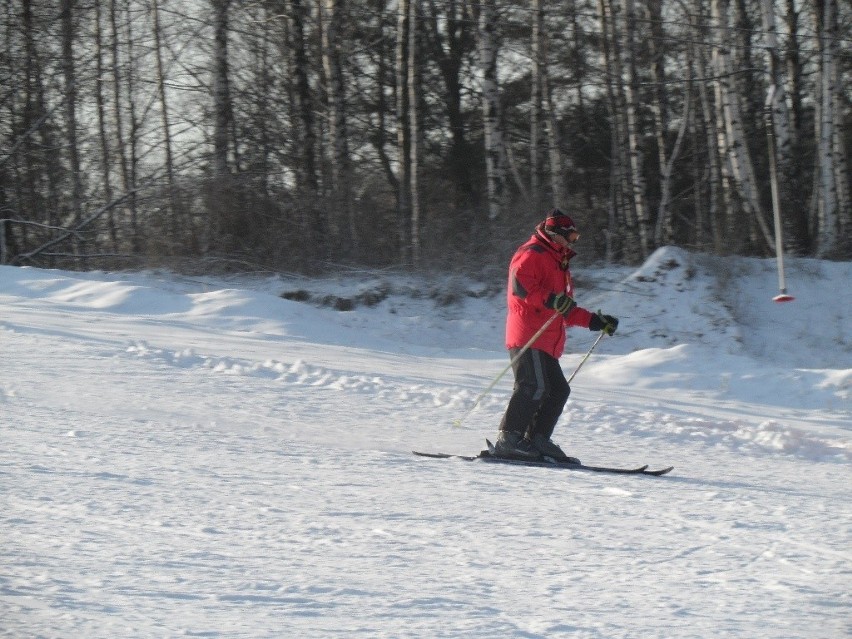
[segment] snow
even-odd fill
[[[852,635],[852,502],[852,338],[849,319],[852,263],[789,259],[786,283],[797,301],[776,305],[777,281],[772,260],[709,257],[665,247],[637,269],[574,263],[580,304],[620,316],[619,333],[602,340],[573,383],[573,395],[553,438],[589,464],[676,466],[666,478],[601,475],[418,458],[410,450],[475,453],[495,431],[512,388],[507,374],[460,425],[453,426],[508,362],[502,347],[504,300],[499,288],[456,277],[349,274],[323,280],[277,277],[190,278],[161,272],[85,273],[0,266],[0,635],[4,637],[657,637],[839,638]],[[571,329],[563,367],[569,375],[595,339],[587,330]],[[339,311],[317,300],[356,299],[354,310]]]

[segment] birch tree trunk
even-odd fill
[[[73,44],[75,39],[74,16],[75,0],[61,0],[62,47],[62,63],[65,99],[65,116],[67,151],[70,171],[71,189],[71,200],[70,205],[71,215],[70,226],[78,226],[82,220],[82,195],[83,191],[80,158],[77,131],[77,78],[75,70],[74,48]],[[80,254],[80,245],[79,238],[75,235],[72,243],[75,254]],[[85,262],[81,261],[81,267]]]
[[[761,11],[769,78],[769,88],[766,107],[769,111],[767,122],[773,129],[766,133],[775,137],[770,153],[774,147],[779,202],[788,210],[781,211],[782,222],[798,214],[788,209],[798,206],[803,206],[798,192],[795,165],[793,158],[794,141],[787,102],[786,87],[783,64],[778,43],[774,4],[772,0],[761,0]],[[788,237],[795,233],[793,225],[789,222],[783,225],[790,233],[784,233]]]
[[[667,175],[668,157],[667,142],[668,120],[668,103],[665,91],[666,80],[665,65],[665,35],[662,17],[662,0],[647,0],[646,8],[651,35],[647,43],[651,59],[651,75],[653,82],[651,105],[654,127],[654,134],[657,150],[658,167],[661,183],[661,195],[658,207],[654,236],[654,245],[660,246],[671,242],[674,236],[669,206],[671,187],[671,171]]]
[[[552,98],[549,75],[546,70],[543,75],[545,107],[545,120],[547,127],[547,147],[548,151],[550,183],[553,205],[560,208],[568,206],[565,182],[565,172],[562,159],[561,138],[556,112],[556,106]]]
[[[300,156],[295,168],[297,191],[311,199],[317,199],[319,188],[316,163],[316,138],[313,103],[309,80],[309,65],[305,33],[305,20],[306,8],[301,0],[290,0],[289,22],[292,54],[292,71],[294,79],[293,104],[294,120],[298,123],[293,125],[294,136],[296,140],[295,150]],[[312,220],[303,220],[303,228],[307,228]]]
[[[417,63],[418,43],[418,9],[419,1],[409,2],[407,63],[408,69],[407,85],[409,108],[410,144],[410,171],[411,217],[410,224],[411,260],[413,268],[419,268],[421,257],[421,244],[420,231],[422,203],[419,182],[420,170],[421,139],[419,105],[420,99],[420,75]]]
[[[731,36],[728,21],[729,0],[711,0],[711,15],[719,42],[713,48],[713,66],[716,76],[714,82],[717,106],[722,123],[719,135],[720,149],[730,165],[732,175],[743,205],[757,224],[767,245],[774,251],[774,240],[766,219],[759,197],[754,170],[744,130],[737,93],[731,84],[733,66],[730,60],[730,51],[726,44]],[[744,219],[737,225],[734,220],[730,220],[729,230],[736,237],[742,236]]]
[[[623,30],[624,38],[624,56],[627,62],[625,70],[627,75],[622,81],[625,90],[627,136],[630,167],[630,185],[632,197],[632,205],[638,229],[640,254],[642,261],[650,255],[650,217],[648,213],[645,191],[644,160],[640,144],[640,137],[638,115],[640,99],[638,74],[636,64],[639,53],[636,41],[636,18],[634,0],[623,0],[625,11]]]
[[[132,19],[123,19],[127,55],[126,70],[124,77],[125,90],[127,114],[127,130],[126,143],[122,145],[122,167],[124,192],[131,194],[127,197],[131,230],[131,246],[136,253],[143,249],[143,235],[139,224],[138,201],[137,193],[140,157],[139,144],[139,133],[141,126],[136,106],[136,80],[138,72],[135,50],[135,35]],[[120,73],[118,69],[118,53],[114,52],[114,70],[116,103],[115,107],[117,121],[121,121],[120,83]],[[119,33],[117,17],[114,12],[112,17],[114,33]]]
[[[153,22],[154,45],[157,71],[157,91],[160,104],[160,112],[163,135],[163,147],[165,155],[165,164],[167,183],[167,188],[169,195],[169,209],[167,214],[171,224],[172,238],[176,239],[178,233],[176,216],[177,212],[174,200],[175,196],[175,177],[169,108],[165,86],[165,71],[163,63],[163,53],[162,31],[159,16],[158,0],[152,0],[151,7]],[[225,27],[227,30],[227,7],[223,7]],[[226,49],[224,55],[228,55]],[[217,56],[217,66],[219,61]]]
[[[686,90],[683,100],[683,109],[679,129],[669,158],[661,168],[661,191],[658,217],[655,230],[655,244],[658,246],[672,242],[674,238],[674,230],[672,225],[670,208],[672,185],[672,178],[675,163],[678,159],[683,141],[686,135],[689,122],[692,117],[692,79],[690,78],[686,85]],[[691,62],[688,66],[691,74]]]
[[[323,62],[327,85],[327,97],[329,113],[329,134],[331,145],[331,155],[330,159],[333,195],[336,208],[344,213],[345,226],[341,227],[334,215],[330,216],[328,223],[329,229],[340,238],[346,237],[346,241],[342,243],[348,258],[357,255],[359,251],[359,240],[355,219],[355,214],[351,193],[351,164],[349,151],[346,90],[343,70],[345,53],[343,27],[345,0],[325,0],[323,16],[326,21],[326,28],[322,31],[323,43]]]
[[[698,82],[699,95],[705,127],[706,141],[706,148],[708,159],[708,214],[713,246],[717,254],[722,252],[724,234],[722,228],[723,219],[727,218],[728,210],[726,205],[720,212],[720,200],[727,204],[730,200],[730,196],[726,194],[729,188],[729,181],[725,178],[720,159],[719,136],[716,114],[708,94],[706,82]],[[699,54],[699,69],[709,70],[703,59],[703,55]]]
[[[795,175],[791,189],[793,198],[784,218],[785,243],[793,252],[801,254],[810,253],[813,242],[813,237],[810,227],[810,210],[809,199],[813,194],[813,176],[807,173],[812,167],[794,160],[798,158],[806,157],[804,127],[804,108],[803,104],[805,89],[800,51],[799,18],[800,13],[797,9],[796,0],[785,0],[785,9],[784,18],[787,34],[786,44],[783,48],[787,84],[785,91],[789,99],[789,123],[791,139],[791,156],[793,163],[791,169]]]
[[[836,0],[832,0],[833,6],[831,13],[832,25],[830,30],[831,40],[826,43],[830,46],[831,68],[833,73],[831,85],[832,89],[830,96],[833,116],[836,120],[833,130],[833,138],[832,142],[835,180],[837,187],[837,250],[841,249],[844,242],[847,248],[852,248],[852,240],[849,235],[852,231],[852,194],[850,194],[850,163],[849,150],[847,145],[848,137],[844,138],[843,115],[845,111],[844,105],[849,105],[849,98],[844,96],[844,75],[841,68],[842,55],[840,49],[839,4]]]
[[[239,219],[234,217],[231,208],[235,200],[232,193],[231,174],[229,160],[229,132],[231,128],[232,113],[230,91],[228,48],[228,17],[230,0],[211,0],[213,12],[212,88],[213,132],[212,183],[209,190],[210,199],[209,244],[207,248],[228,250],[228,240],[243,230],[235,225]]]
[[[492,221],[499,219],[505,205],[506,175],[505,167],[506,157],[500,111],[500,90],[497,65],[498,53],[496,0],[483,0],[479,21],[479,59],[482,76],[482,95],[488,202],[488,219]]]
[[[543,76],[546,71],[546,60],[543,40],[544,36],[544,12],[542,0],[532,0],[531,11],[531,90],[530,113],[530,186],[529,190],[532,205],[535,210],[542,208],[543,196],[542,190],[544,165],[543,158],[543,152],[546,143],[545,138],[544,113],[543,109],[544,95],[544,80]]]
[[[627,207],[628,195],[626,172],[627,160],[624,153],[625,148],[622,121],[622,115],[625,110],[619,83],[620,67],[612,11],[612,4],[605,0],[598,0],[598,18],[600,25],[606,80],[607,108],[610,120],[609,196],[608,213],[608,227],[606,231],[606,261],[611,262],[617,258],[619,251],[628,252],[635,225],[632,224],[630,212]]]
[[[111,145],[107,130],[107,120],[104,85],[104,81],[107,76],[105,68],[104,33],[102,27],[103,19],[101,3],[96,3],[95,10],[96,71],[97,76],[95,80],[95,97],[97,110],[98,134],[100,148],[101,172],[105,200],[110,203],[113,199],[111,167]],[[107,226],[113,251],[118,251],[118,240],[114,214],[111,209],[107,215]]]
[[[410,195],[411,173],[410,108],[408,86],[408,47],[410,6],[411,0],[399,0],[397,14],[396,53],[395,58],[396,74],[396,106],[397,152],[399,167],[397,202],[397,217],[401,263],[408,263],[411,250],[409,233],[410,229],[411,199]]]
[[[790,115],[790,126],[795,143],[799,142],[802,129],[803,110],[802,103],[802,72],[798,42],[799,38],[799,32],[798,23],[799,13],[796,8],[796,0],[786,0],[785,22],[787,29],[789,42],[785,50],[784,62],[786,67],[786,74],[788,83],[791,108]]]
[[[124,102],[121,89],[122,85],[121,58],[119,44],[121,40],[117,0],[110,0],[109,7],[110,51],[110,73],[112,81],[112,115],[114,122],[113,133],[115,137],[115,159],[114,163],[118,165],[121,187],[125,193],[132,192],[128,159],[128,153],[125,134],[125,122],[123,110]],[[129,204],[118,209],[126,214],[130,225],[130,245],[133,252],[140,250],[134,203],[135,199],[132,195],[128,200]]]
[[[819,40],[819,66],[816,128],[818,167],[818,208],[816,238],[816,253],[819,258],[831,255],[836,249],[838,241],[838,191],[834,163],[835,159],[834,148],[835,133],[834,106],[835,81],[834,60],[836,13],[835,0],[815,0],[814,8]]]
[[[724,227],[730,215],[732,197],[723,142],[719,128],[721,118],[714,102],[711,98],[708,88],[709,82],[699,80],[697,84],[706,141],[707,165],[708,215],[713,247],[718,254],[723,253],[724,241]],[[693,36],[691,46],[700,78],[707,78],[713,75],[712,65],[705,54],[705,49],[700,43],[706,40],[708,33],[707,26],[700,16],[694,15],[690,17]]]
[[[599,0],[598,5],[607,81],[606,86],[611,135],[610,179],[612,183],[611,196],[610,225],[609,232],[612,236],[609,240],[612,244],[608,247],[609,259],[614,259],[620,249],[622,259],[634,261],[641,256],[642,250],[638,235],[629,150],[628,126],[627,119],[628,107],[623,80],[624,70],[618,18],[618,6],[614,0]]]
[[[230,102],[230,93],[228,59],[228,15],[230,0],[212,0],[214,15],[214,39],[213,62],[213,96],[214,122],[213,141],[214,145],[213,162],[214,178],[220,186],[229,174],[229,142],[228,135],[232,114]],[[167,124],[167,119],[163,122]]]

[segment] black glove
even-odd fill
[[[571,297],[563,293],[556,294],[551,293],[545,302],[545,306],[555,310],[564,316],[566,316],[577,304]]]
[[[602,331],[611,336],[615,333],[619,322],[617,318],[613,316],[604,314],[599,310],[597,314],[593,315],[588,326],[590,331]]]

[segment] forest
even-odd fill
[[[44,0],[2,0],[0,60],[0,264],[79,269],[162,267],[212,271],[283,271],[310,274],[343,268],[466,271],[503,267],[512,249],[527,238],[547,210],[556,206],[574,217],[582,236],[578,249],[591,259],[637,264],[660,246],[675,245],[712,254],[771,256],[779,246],[790,255],[852,259],[850,156],[852,141],[852,5],[846,0]]]

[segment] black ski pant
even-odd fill
[[[570,388],[558,360],[545,352],[530,348],[514,362],[513,368],[515,379],[514,390],[500,426],[500,431],[513,431],[531,438],[539,434],[549,440],[570,394]],[[515,358],[521,349],[509,349],[510,358]]]

